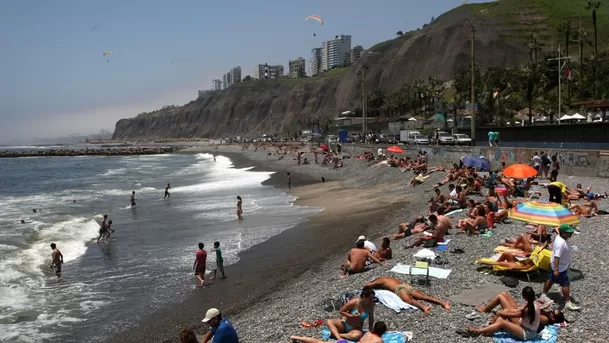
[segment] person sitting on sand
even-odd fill
[[[372,331],[374,326],[374,305],[375,295],[374,290],[370,287],[364,287],[359,298],[355,297],[340,308],[339,313],[344,318],[340,319],[330,319],[325,322],[332,336],[337,339],[343,339],[353,341],[358,341],[363,335],[363,331],[364,321],[368,318],[369,330]]]
[[[485,233],[488,229],[488,222],[486,216],[486,211],[482,205],[477,205],[477,217],[473,219],[464,219],[459,221],[457,227],[461,229],[460,233],[481,234]]]
[[[501,330],[505,331],[515,338],[522,340],[532,340],[542,331],[545,325],[564,322],[564,317],[560,311],[551,311],[545,312],[542,321],[542,313],[535,303],[535,292],[530,286],[526,286],[522,291],[522,295],[526,302],[525,306],[519,306],[513,298],[506,292],[501,293],[489,302],[487,306],[479,306],[475,308],[481,312],[489,312],[496,306],[501,305],[503,309],[499,310],[496,317],[490,325],[480,328],[476,328],[468,326],[466,330],[458,330],[457,333],[465,337],[475,337],[480,335],[491,336],[496,332]]]
[[[439,242],[444,242],[444,236],[449,229],[451,225],[447,225],[445,221],[439,222],[437,215],[429,215],[428,219],[432,226],[433,232],[431,236],[424,235],[420,235],[411,245],[405,246],[406,249],[414,248],[415,246],[419,246],[428,241],[432,242],[434,246]]]
[[[424,217],[419,216],[409,223],[403,223],[399,224],[399,232],[391,237],[394,240],[404,238],[416,233],[420,233],[424,231],[429,227]]]
[[[217,343],[238,343],[239,341],[236,331],[228,320],[222,317],[222,315],[219,310],[215,308],[212,308],[207,311],[202,323],[206,323],[210,326],[210,330],[206,333],[201,342],[202,343],[206,343],[210,342]]]
[[[494,213],[494,221],[497,223],[499,223],[507,219],[509,215],[509,210],[513,208],[513,204],[511,203],[509,203],[505,209],[502,209],[497,212]]]
[[[446,310],[449,311],[451,307],[450,303],[430,296],[426,296],[409,284],[393,277],[381,277],[365,285],[365,287],[369,287],[373,289],[381,289],[393,292],[401,298],[405,302],[422,310],[427,315],[429,315],[432,306],[425,306],[416,300],[421,300],[440,305]]]
[[[384,237],[382,241],[380,250],[377,251],[373,253],[373,257],[374,256],[381,261],[385,261],[389,259],[392,259],[392,250],[390,246],[390,240],[388,237]]]
[[[436,188],[435,191],[436,197],[435,195],[434,201],[437,203],[444,205],[448,199],[446,195],[443,194],[439,188]]]
[[[181,330],[181,331],[179,335],[180,339],[180,343],[199,343],[195,334],[192,330],[185,329]]]
[[[373,256],[369,250],[364,247],[364,240],[358,240],[356,244],[356,248],[352,248],[349,253],[346,263],[341,266],[342,272],[341,278],[347,277],[347,276],[352,274],[364,272],[365,270],[367,260],[370,259],[374,262],[382,265],[383,264],[380,260]]]
[[[594,216],[598,211],[599,210],[597,205],[595,201],[592,200],[585,204],[575,204],[569,207],[569,210],[574,212],[576,215],[581,216]]]
[[[382,343],[384,342],[382,338],[383,334],[387,331],[387,325],[383,322],[379,321],[374,324],[373,329],[362,336],[358,343]],[[327,341],[322,340],[314,338],[305,337],[297,336],[291,336],[289,339],[296,343],[327,343]],[[347,343],[348,341],[344,340],[340,340],[336,343]]]
[[[476,202],[472,199],[469,199],[467,202],[467,209],[466,217],[469,218],[473,219],[477,217],[477,206]]]

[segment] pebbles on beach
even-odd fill
[[[382,276],[393,276],[410,283],[410,276],[389,272],[396,263],[412,264],[415,259],[411,256],[421,248],[405,250],[403,246],[414,238],[391,241],[395,259],[389,261],[386,267],[374,265],[370,271],[339,279],[340,268],[350,247],[345,245],[344,250],[328,252],[327,262],[314,266],[294,265],[308,270],[288,285],[253,304],[231,319],[238,332],[242,342],[287,342],[290,335],[299,335],[320,338],[321,328],[301,328],[300,321],[337,318],[339,314],[325,312],[320,303],[327,298],[335,298],[342,294],[361,289],[364,284]],[[366,161],[351,159],[345,161],[345,167],[335,171],[314,164],[312,154],[307,154],[311,165],[297,167],[290,154],[278,162],[276,155],[267,156],[265,150],[241,152],[241,147],[222,146],[216,153],[229,152],[243,153],[249,159],[262,161],[277,170],[295,172],[318,180],[323,176],[329,181],[342,179],[346,188],[360,188],[383,187],[403,196],[404,208],[394,214],[374,219],[366,232],[352,232],[353,243],[359,235],[364,234],[378,245],[383,237],[396,233],[398,224],[427,213],[427,202],[432,195],[423,191],[445,176],[445,172],[436,172],[422,185],[412,188],[406,186],[413,176],[411,172],[403,173],[398,169],[384,166],[373,168]],[[609,298],[609,288],[604,282],[609,279],[608,249],[604,239],[609,231],[609,222],[602,216],[583,218],[579,227],[581,234],[573,236],[570,243],[579,247],[573,254],[573,268],[581,270],[585,278],[571,283],[572,297],[582,308],[582,312],[564,312],[570,324],[559,331],[559,342],[606,342],[609,337],[605,300]],[[445,300],[452,296],[485,283],[501,284],[498,276],[480,273],[474,262],[476,258],[492,256],[495,247],[505,238],[514,237],[526,231],[522,222],[514,221],[509,224],[497,224],[490,238],[450,234],[449,248],[461,247],[466,253],[461,254],[442,253],[450,262],[440,267],[453,270],[448,279],[430,278],[430,286],[415,286],[425,294]],[[386,322],[390,330],[413,331],[415,342],[492,342],[494,338],[482,337],[469,339],[458,336],[454,331],[467,325],[480,326],[488,322],[491,314],[484,314],[471,322],[464,317],[474,308],[453,302],[450,313],[437,305],[432,305],[431,315],[427,317],[420,311],[404,311],[398,314],[380,304],[375,307],[375,319]],[[607,179],[562,176],[558,179],[571,188],[580,183],[585,187],[592,186],[594,192],[603,193],[607,190]],[[540,293],[547,274],[541,271],[541,276],[533,277],[530,283],[524,275],[518,277],[520,284],[509,291],[520,304],[522,288],[528,285]],[[559,305],[563,301],[559,287],[555,284],[549,294]],[[450,217],[454,225],[465,214],[459,213]],[[601,209],[609,210],[606,199],[598,203]],[[547,199],[547,191],[542,191],[542,199]],[[446,192],[446,185],[441,189]]]

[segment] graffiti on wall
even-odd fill
[[[609,176],[609,155],[601,155],[598,160],[597,176],[600,177],[608,178]]]

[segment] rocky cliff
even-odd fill
[[[370,91],[378,88],[394,90],[407,83],[434,75],[446,80],[456,65],[469,65],[471,30],[472,22],[477,26],[476,44],[476,61],[482,68],[510,66],[525,61],[528,57],[528,49],[521,40],[510,38],[509,33],[513,28],[508,16],[484,15],[488,11],[477,5],[459,7],[444,14],[421,30],[409,32],[402,36],[376,45],[368,50],[359,61],[343,72],[327,73],[317,77],[297,80],[264,80],[250,81],[235,85],[224,91],[211,92],[181,107],[166,109],[118,121],[113,138],[118,140],[171,138],[176,137],[221,137],[231,135],[256,136],[260,134],[293,132],[306,126],[315,117],[333,117],[359,103],[360,79],[358,72],[365,64],[367,68],[366,89]],[[529,27],[523,18],[523,26],[532,28],[545,20],[537,12],[530,12],[542,19],[531,20]]]

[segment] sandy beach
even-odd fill
[[[163,342],[177,342],[177,334],[181,328],[192,328],[200,336],[208,329],[200,321],[206,309],[213,306],[221,309],[237,329],[241,342],[287,342],[290,335],[300,335],[320,338],[321,328],[302,328],[299,323],[306,320],[337,318],[337,314],[324,311],[320,303],[324,299],[337,297],[346,292],[353,292],[380,276],[393,276],[409,282],[409,276],[388,271],[397,263],[411,264],[415,261],[412,256],[418,249],[405,250],[402,246],[413,238],[391,242],[395,257],[385,266],[373,266],[370,271],[343,279],[339,278],[341,263],[359,235],[365,235],[379,247],[381,238],[397,232],[397,225],[427,212],[427,201],[431,195],[423,191],[446,174],[435,173],[421,186],[411,188],[406,185],[413,175],[390,167],[370,167],[366,161],[347,159],[343,168],[335,170],[313,164],[298,167],[293,159],[288,157],[278,161],[275,155],[268,156],[266,151],[242,150],[240,146],[220,146],[217,150],[211,147],[191,149],[184,152],[210,152],[230,157],[237,167],[253,166],[278,172],[265,183],[288,190],[286,172],[293,172],[291,195],[298,196],[297,205],[325,207],[308,221],[242,253],[237,264],[228,268],[229,280],[220,287],[213,285],[200,292],[195,292],[184,302],[153,315],[139,326],[114,336],[110,341],[123,342],[148,340]],[[572,293],[575,300],[584,309],[580,312],[565,312],[570,325],[560,330],[558,342],[605,342],[609,331],[603,324],[606,320],[603,299],[609,298],[609,291],[602,281],[609,279],[607,248],[600,244],[608,227],[602,216],[583,220],[579,227],[582,233],[571,238],[571,242],[580,248],[573,253],[573,267],[581,271],[584,278],[572,281]],[[449,263],[441,267],[453,270],[447,279],[431,279],[430,285],[419,287],[423,293],[445,300],[452,296],[487,283],[503,286],[498,276],[480,273],[474,262],[476,258],[492,256],[494,248],[503,240],[527,231],[521,222],[515,221],[510,224],[498,224],[491,237],[469,237],[465,235],[450,235],[449,248],[463,248],[464,254],[446,254]],[[411,331],[418,342],[463,342],[472,340],[456,335],[455,331],[468,325],[483,326],[491,317],[485,314],[470,322],[465,317],[474,307],[453,303],[450,313],[438,306],[433,306],[429,318],[419,311],[404,311],[398,314],[380,304],[375,307],[376,320],[383,320],[393,331]],[[539,294],[546,276],[543,272],[540,278],[532,278],[530,283],[524,276],[519,277],[520,283],[516,288],[504,287],[520,302],[522,288],[528,284]],[[602,192],[606,184],[606,180],[594,178],[558,177],[571,188],[578,182]],[[559,305],[562,298],[556,285],[549,294]],[[480,342],[493,342],[492,338],[481,337],[473,339]],[[464,215],[458,214],[451,217],[453,224]],[[600,208],[607,209],[601,200]],[[320,183],[323,175],[327,183]]]

